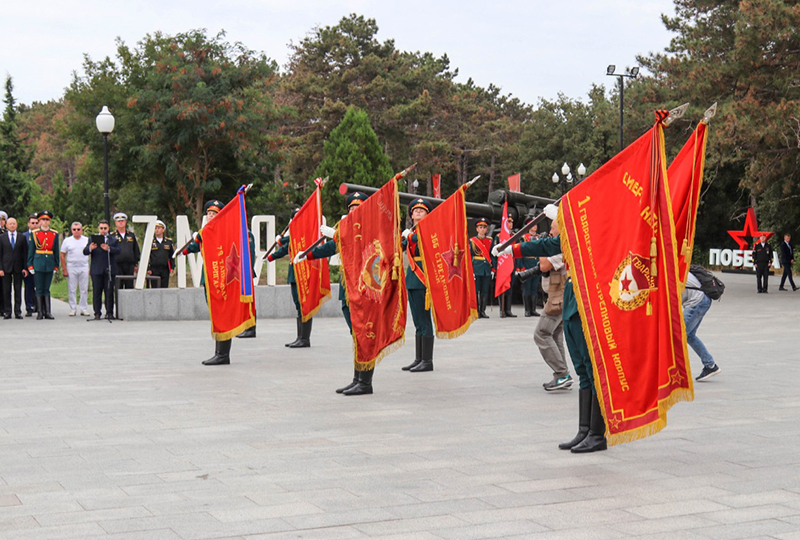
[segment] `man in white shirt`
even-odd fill
[[[69,316],[75,316],[79,307],[82,316],[90,315],[88,308],[89,255],[84,255],[84,250],[90,239],[82,235],[83,229],[81,222],[74,222],[71,226],[72,235],[64,239],[61,245],[61,266],[63,274],[68,280],[68,300],[70,308]],[[80,306],[77,305],[76,293],[80,288]]]

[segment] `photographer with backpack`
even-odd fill
[[[724,284],[706,269],[696,265],[692,265],[687,276],[686,286],[682,296],[682,302],[687,340],[687,342],[698,355],[703,363],[703,371],[696,377],[695,381],[704,381],[717,374],[721,371],[715,362],[711,354],[696,334],[698,328],[711,305],[713,298],[718,300],[724,290]]]

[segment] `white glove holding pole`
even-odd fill
[[[333,227],[330,227],[325,225],[321,225],[319,231],[322,236],[327,238],[332,239],[334,238],[335,230]]]
[[[501,251],[499,249],[500,244],[496,244],[492,249],[491,253],[494,257],[498,257],[512,254],[513,246],[509,246],[505,249]]]
[[[407,240],[412,234],[412,230],[410,229],[405,229],[402,233],[402,237]]]
[[[558,216],[558,206],[551,204],[547,204],[544,209],[543,212],[547,218],[552,221],[556,221]]]
[[[307,258],[304,254],[304,252],[301,252],[296,255],[293,260],[293,264],[298,264],[303,261]]]

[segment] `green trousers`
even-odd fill
[[[53,277],[53,272],[48,272],[38,271],[34,273],[34,280],[36,295],[39,296],[50,296],[50,288]]]

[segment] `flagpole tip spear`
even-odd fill
[[[405,177],[408,173],[415,169],[417,165],[416,161],[414,164],[413,164],[396,175],[393,179],[398,180]]]
[[[687,102],[669,111],[669,115],[664,121],[664,126],[669,126],[673,121],[682,118],[689,106],[689,103]]]
[[[715,103],[704,112],[704,116],[702,121],[707,124],[713,116],[714,117],[717,111],[717,107],[718,105],[716,101]]]
[[[468,182],[467,182],[466,186],[467,188],[474,184],[475,182],[481,178],[481,175],[478,175],[473,178],[473,179]]]

